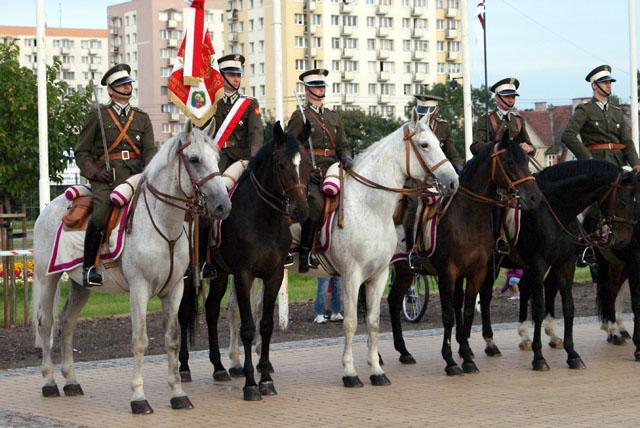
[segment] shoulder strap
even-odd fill
[[[137,155],[140,155],[141,153],[139,149],[135,144],[131,138],[126,134],[135,116],[136,110],[131,109],[130,115],[128,120],[123,128],[119,122],[116,118],[111,108],[107,108],[107,112],[113,122],[116,126],[120,132],[119,136],[116,139],[110,146],[107,151],[110,153],[120,144],[120,142],[124,139]]]
[[[495,112],[490,112],[489,115],[489,119],[491,130],[491,132],[495,139],[495,135],[498,130],[498,125],[497,121],[496,114]]]
[[[335,148],[336,146],[334,139],[332,135],[327,128],[317,113],[311,108],[307,108],[306,111],[312,114],[306,114],[310,121],[313,118],[314,123],[320,127],[323,131],[327,137],[330,146]]]

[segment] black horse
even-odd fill
[[[308,138],[309,126],[298,137],[284,133],[278,121],[274,127],[272,140],[261,148],[239,180],[232,198],[232,208],[229,216],[221,225],[221,246],[213,251],[217,275],[211,282],[210,292],[205,303],[210,349],[210,360],[214,367],[213,379],[221,381],[231,380],[220,359],[217,327],[221,301],[227,289],[228,275],[232,274],[241,317],[240,333],[244,348],[245,360],[243,370],[246,382],[243,389],[245,400],[260,400],[262,395],[272,395],[276,393],[270,373],[273,369],[269,360],[269,346],[273,328],[273,316],[275,301],[283,278],[284,266],[291,242],[289,222],[302,222],[308,217],[307,190],[311,168],[309,158],[300,143]],[[260,386],[256,385],[251,357],[251,345],[256,331],[250,304],[250,292],[254,278],[262,278],[264,285],[263,312],[260,328],[262,344],[258,369],[261,373]],[[181,327],[185,329],[196,321],[197,304],[191,281],[185,281],[185,293],[180,310]],[[181,342],[180,371],[182,376],[189,376],[187,340]]]
[[[573,337],[573,324],[574,312],[572,286],[578,249],[583,244],[591,239],[582,231],[576,216],[596,202],[611,233],[608,244],[615,247],[628,245],[633,231],[633,214],[636,177],[631,173],[623,173],[619,168],[607,162],[596,160],[582,160],[566,162],[547,168],[536,175],[536,182],[544,195],[544,202],[537,209],[523,213],[519,239],[514,252],[525,265],[518,266],[513,260],[503,259],[501,266],[525,268],[520,283],[520,323],[526,322],[528,300],[532,299],[532,314],[535,326],[534,337],[531,347],[534,353],[533,369],[541,371],[550,369],[541,352],[541,329],[544,316],[544,291],[552,282],[559,289],[562,297],[564,321],[564,347],[567,353],[567,362],[570,368],[585,368],[584,363],[574,348]],[[493,341],[489,305],[498,268],[493,275],[489,275],[482,288],[480,297],[483,329],[483,336],[487,343],[486,353],[490,356],[499,355],[500,351]],[[549,270],[546,282],[545,274]]]
[[[518,144],[505,138],[500,142],[486,148],[466,164],[462,172],[459,189],[451,201],[444,203],[438,225],[436,249],[429,261],[437,271],[444,329],[442,355],[446,362],[446,374],[453,375],[478,371],[468,342],[473,316],[473,309],[477,293],[486,276],[494,240],[491,223],[491,210],[495,203],[520,205],[524,209],[532,209],[540,203],[541,195],[528,168],[528,159]],[[402,335],[400,314],[403,297],[412,280],[412,274],[409,270],[407,262],[398,262],[394,265],[395,277],[388,299],[396,349],[401,353],[400,361],[404,363],[416,363],[406,348]],[[456,338],[460,346],[460,354],[464,360],[461,370],[453,358],[450,343],[455,316]],[[468,281],[467,288],[463,291],[463,281],[466,277]],[[464,319],[461,311],[464,298]]]

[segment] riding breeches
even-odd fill
[[[322,213],[324,206],[324,195],[322,192],[320,183],[316,183],[312,181],[309,183],[308,190],[309,220],[313,222],[314,224],[318,224],[322,219]]]
[[[102,231],[106,226],[112,207],[112,204],[110,198],[110,194],[113,189],[112,185],[110,184],[98,182],[91,182],[92,196],[92,210],[91,219],[97,229]]]

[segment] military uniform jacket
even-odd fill
[[[495,111],[490,112],[489,123],[489,141],[487,141],[487,135],[486,131],[487,123],[487,115],[482,115],[476,123],[476,130],[474,136],[474,140],[470,148],[473,155],[477,154],[486,146],[501,139],[504,131],[508,130],[510,139],[518,143],[526,143],[533,147],[527,132],[525,122],[518,112],[512,111],[500,118],[499,112]]]
[[[106,110],[111,110],[123,129],[131,115],[135,111],[134,117],[128,129],[127,134],[140,151],[140,156],[136,158],[124,159],[113,159],[109,161],[111,166],[116,172],[115,181],[112,186],[117,185],[132,175],[142,172],[144,168],[150,161],[157,151],[154,139],[153,129],[149,116],[139,108],[131,107],[126,118],[122,119],[110,105],[101,106],[101,108],[107,147],[111,147],[120,135],[120,131]],[[81,170],[86,162],[92,160],[101,168],[106,167],[106,161],[98,159],[105,154],[97,111],[93,110],[87,116],[79,136],[79,141],[75,150],[75,162]],[[124,138],[110,153],[115,154],[127,151],[133,156],[134,151]]]
[[[259,105],[256,99],[251,98],[251,102],[244,112],[240,120],[226,142],[221,152],[226,155],[233,161],[250,158],[252,153],[252,149],[257,150],[262,146],[264,137]],[[240,100],[240,96],[236,96],[234,102],[225,102],[224,97],[218,101],[215,115],[216,125],[219,128],[229,113],[234,104]]]
[[[440,142],[441,147],[446,157],[451,163],[461,168],[464,163],[464,161],[456,149],[452,139],[452,133],[450,124],[445,120],[437,116],[435,119],[431,120],[430,125],[432,130]]]
[[[322,114],[317,113],[308,105],[304,110],[305,117],[310,121],[311,129],[310,138],[312,142],[317,166],[319,167],[324,174],[330,165],[336,162],[344,156],[352,154],[347,144],[345,132],[338,113],[323,107]],[[287,132],[297,135],[303,131],[304,127],[302,115],[299,110],[295,110],[292,115],[288,123]],[[304,141],[304,146],[307,151],[310,149],[308,141]]]
[[[597,99],[593,98],[588,103],[577,106],[574,113],[562,135],[561,140],[578,159],[584,159],[593,158],[608,161],[621,167],[627,164],[634,166],[639,163],[638,156],[633,144],[628,127],[625,122],[622,110],[616,106],[608,105],[605,111],[596,104]],[[620,144],[625,147],[621,150],[606,149],[590,151],[588,147],[597,144]],[[582,140],[578,138],[579,134]]]

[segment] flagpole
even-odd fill
[[[462,55],[463,87],[463,102],[464,126],[465,159],[468,160],[472,158],[470,147],[472,140],[472,126],[473,122],[472,115],[472,109],[470,71],[470,55],[468,47],[469,32],[468,17],[468,0],[462,0],[460,4],[461,8],[462,46],[461,45]]]
[[[485,94],[485,101],[486,121],[485,125],[486,133],[486,141],[488,142],[490,139],[489,112],[489,99],[490,97],[488,83],[487,58],[487,49],[486,34],[487,30],[486,19],[486,4],[487,0],[483,0],[484,5],[483,10],[483,42],[484,64],[484,72]]]
[[[629,54],[631,83],[630,104],[630,112],[632,136],[632,140],[637,151],[638,150],[639,138],[638,115],[638,95],[637,72],[638,67],[637,62],[636,19],[636,0],[628,0],[629,28],[630,53]]]
[[[48,145],[48,130],[47,97],[46,62],[45,25],[44,0],[36,0],[36,31],[37,53],[37,87],[38,119],[39,177],[39,206],[41,211],[50,201],[49,168]]]
[[[282,45],[281,41],[282,37],[282,19],[281,4],[280,0],[273,0],[272,6],[273,22],[274,57],[274,74],[275,78],[274,85],[275,107],[275,120],[282,123],[283,119],[283,87],[282,56]]]

